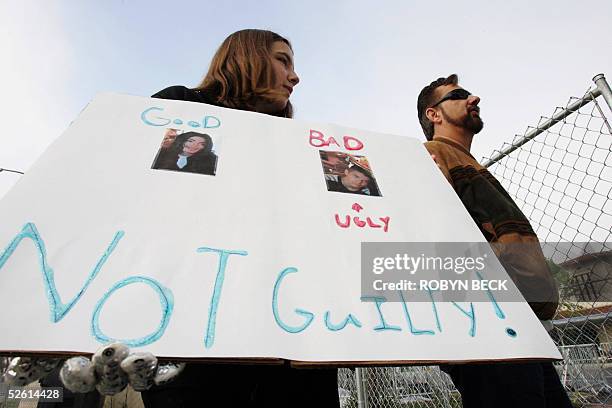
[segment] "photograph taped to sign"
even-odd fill
[[[213,137],[207,133],[191,131],[183,131],[176,129],[167,129],[164,135],[158,152],[151,168],[156,169],[176,171],[210,175],[215,175],[218,157],[215,146],[217,146]]]
[[[379,188],[372,168],[367,158],[368,157],[338,152],[319,151],[328,191],[373,196],[381,196]]]

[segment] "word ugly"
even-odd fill
[[[362,228],[367,227],[376,229],[378,228],[382,228],[384,232],[387,232],[389,228],[390,217],[377,217],[375,222],[369,215],[364,220],[356,216],[351,217],[350,215],[346,215],[344,220],[341,220],[339,214],[335,214],[335,220],[337,225],[342,228],[349,228],[352,221],[357,227]],[[364,208],[358,203],[353,203],[352,209],[358,213]],[[377,223],[381,221],[381,224]]]

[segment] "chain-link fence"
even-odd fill
[[[560,286],[561,306],[554,320],[551,334],[565,359],[556,365],[562,381],[576,407],[612,406],[612,147],[612,130],[605,112],[612,112],[612,93],[603,75],[594,77],[596,87],[579,98],[570,98],[566,106],[557,108],[550,117],[542,117],[535,127],[530,127],[483,161],[483,165],[497,178],[527,216],[542,242],[546,241],[547,253],[552,254],[550,266]],[[447,375],[435,367],[405,367],[401,368],[366,368],[355,370],[341,369],[339,375],[340,394],[343,407],[432,408],[448,408],[461,407],[461,398]],[[566,242],[560,246],[553,242]]]
[[[374,368],[340,369],[338,378],[340,401],[343,408],[381,407],[400,408],[409,408],[442,407],[457,408],[461,407],[461,397],[454,387],[449,377],[436,366],[421,366],[419,367],[384,367]]]
[[[565,108],[558,108],[550,118],[542,118],[536,127],[528,129],[524,136],[517,136],[513,142],[485,163],[513,197],[531,222],[540,239],[547,242],[552,254],[551,266],[560,286],[561,306],[553,322],[554,328],[551,334],[565,359],[557,365],[562,381],[577,406],[607,405],[612,403],[612,363],[610,351],[612,318],[612,259],[612,129],[606,116],[612,109],[612,93],[602,74],[594,78],[597,88],[588,91],[582,98],[570,98]],[[569,245],[552,244],[559,241],[574,243]]]

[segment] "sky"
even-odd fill
[[[0,4],[0,69],[4,94],[0,104],[0,117],[8,126],[0,136],[0,167],[25,171],[63,131],[97,93],[106,91],[145,96],[171,85],[195,86],[202,78],[215,51],[226,36],[239,29],[260,28],[273,30],[288,38],[294,46],[296,70],[301,79],[292,96],[298,120],[323,122],[424,139],[416,117],[416,97],[423,86],[440,76],[458,73],[461,85],[481,98],[481,114],[486,127],[475,139],[472,150],[476,159],[486,156],[545,115],[550,115],[556,106],[564,106],[570,96],[580,96],[590,87],[592,76],[603,72],[612,83],[612,35],[609,23],[612,12],[612,2],[605,0],[582,2],[564,0],[516,1],[385,1],[337,0],[281,1],[275,0],[241,1],[176,0],[171,3],[134,0],[54,0],[3,0]],[[0,198],[21,178],[16,173],[0,172]]]

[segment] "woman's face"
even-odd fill
[[[203,137],[196,136],[192,136],[184,142],[183,147],[182,154],[186,156],[191,156],[196,154],[205,148],[206,142]]]
[[[285,109],[294,87],[300,81],[294,70],[293,53],[290,47],[284,41],[277,41],[272,44],[270,51],[271,57],[271,66],[274,78],[272,89],[277,92],[269,99],[259,101],[256,105],[256,111],[264,113],[277,113]]]
[[[168,129],[165,134],[162,143],[162,148],[169,148],[175,140],[178,134],[176,129]]]

